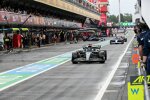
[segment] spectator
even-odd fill
[[[10,50],[13,50],[13,44],[12,46],[13,42],[13,36],[10,36],[10,40],[9,44]]]
[[[55,46],[57,42],[57,39],[56,32],[53,36],[53,39]]]
[[[42,40],[41,35],[40,33],[37,37],[37,44],[40,49],[41,46],[41,38]]]
[[[3,45],[4,43],[4,37],[3,33],[0,33],[0,43],[1,41]]]
[[[4,37],[4,44],[6,49],[9,50],[10,50],[10,37],[8,37],[7,32]]]
[[[74,30],[73,33],[74,39],[73,39],[76,44],[78,42],[77,38],[77,34]]]
[[[45,45],[46,37],[46,35],[42,33],[42,44]]]
[[[67,37],[67,31],[65,31],[64,34],[64,38],[65,44],[67,44],[67,40],[68,42]]]

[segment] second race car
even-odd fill
[[[110,44],[124,44],[125,41],[123,41],[125,40],[120,37],[115,37],[114,39],[110,40]]]

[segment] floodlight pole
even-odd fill
[[[119,1],[119,20],[118,18],[119,26],[121,21],[121,16],[120,5],[120,0]]]

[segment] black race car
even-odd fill
[[[88,37],[85,39],[82,40],[86,41],[105,41],[105,38],[96,36],[95,35],[93,36]]]
[[[105,38],[102,37],[98,39],[101,41],[105,41]]]
[[[91,36],[86,40],[89,41],[99,41],[100,40],[98,36]]]
[[[107,37],[107,33],[106,32],[102,32],[101,35],[101,37]]]
[[[123,39],[119,37],[115,37],[114,39],[110,40],[110,44],[124,44],[124,39]]]
[[[126,30],[124,28],[120,28],[119,30],[118,28],[118,33],[125,33]]]
[[[107,51],[105,50],[100,50],[101,48],[101,46],[94,46],[91,45],[83,47],[83,50],[79,50],[72,53],[72,59],[71,60],[73,64],[76,64],[80,62],[94,62],[105,63],[105,62],[107,59]]]

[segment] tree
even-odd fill
[[[108,22],[110,22],[117,23],[118,21],[117,17],[115,15],[112,15],[108,16]]]
[[[124,16],[124,22],[132,22],[132,14],[125,13]]]
[[[121,22],[132,22],[132,14],[126,13],[125,14],[121,14],[120,17],[121,17]],[[108,22],[111,22],[118,23],[118,18],[119,16],[113,15],[109,15],[108,18]]]

